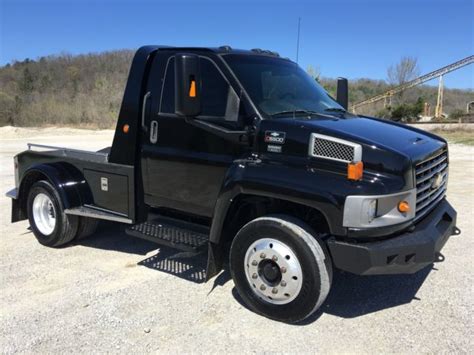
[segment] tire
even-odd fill
[[[95,218],[81,217],[79,217],[79,222],[78,229],[76,235],[76,239],[79,240],[85,239],[95,233],[99,223],[99,220]]]
[[[326,247],[315,232],[303,222],[288,216],[280,215],[272,215],[255,219],[240,229],[232,243],[230,254],[230,268],[233,279],[238,292],[244,301],[252,310],[269,318],[288,323],[295,323],[303,320],[318,310],[328,295],[332,281],[332,263]]]
[[[35,236],[39,243],[46,246],[53,247],[58,247],[68,243],[75,237],[78,229],[79,220],[78,216],[68,215],[64,214],[64,208],[60,197],[56,189],[47,181],[42,180],[34,183],[29,192],[27,202],[27,212],[30,225]]]

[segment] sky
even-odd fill
[[[301,17],[299,64],[305,69],[310,65],[318,69],[323,77],[335,77],[385,79],[388,66],[399,61],[402,56],[416,57],[422,74],[429,72],[474,54],[474,0],[324,0],[302,1],[295,0],[254,1],[213,1],[105,0],[0,0],[0,66],[15,60],[31,59],[64,52],[76,54],[118,49],[135,49],[144,44],[163,44],[177,46],[219,46],[224,44],[243,49],[260,48],[271,49],[295,61],[298,18]],[[445,86],[453,88],[474,88],[474,64],[444,76]]]

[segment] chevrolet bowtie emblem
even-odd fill
[[[443,177],[441,173],[438,173],[433,177],[431,187],[432,189],[436,189],[440,187],[442,183],[443,179]]]

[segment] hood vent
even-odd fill
[[[347,163],[358,162],[362,160],[362,149],[361,145],[349,141],[315,133],[312,133],[310,137],[309,151],[309,155],[313,157],[338,161]]]

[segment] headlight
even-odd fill
[[[376,216],[377,210],[377,199],[371,199],[373,200],[368,200],[367,207],[366,206],[368,220],[370,224],[373,221]]]
[[[349,196],[345,199],[343,222],[343,226],[351,228],[369,228],[382,227],[402,223],[414,218],[416,206],[416,189],[388,195],[364,196]]]

